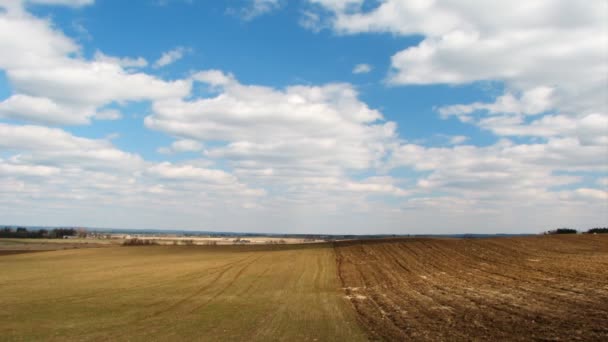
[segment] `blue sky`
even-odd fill
[[[149,1],[123,3],[108,1],[81,8],[36,6],[33,11],[44,17],[50,17],[65,32],[71,33],[84,48],[82,53],[91,58],[99,49],[108,55],[142,57],[151,61],[159,58],[161,53],[181,46],[189,50],[180,61],[159,70],[149,67],[148,72],[170,80],[186,77],[193,71],[201,69],[219,69],[234,73],[242,83],[263,85],[280,88],[295,84],[313,85],[334,82],[347,82],[355,85],[361,93],[361,98],[372,107],[381,109],[384,115],[398,124],[400,135],[409,139],[428,139],[440,144],[442,140],[433,138],[434,134],[455,135],[464,134],[479,137],[479,144],[493,143],[496,139],[456,120],[443,120],[438,117],[434,107],[456,103],[488,100],[500,90],[500,84],[489,88],[478,84],[456,85],[429,85],[403,88],[385,85],[387,71],[390,67],[390,56],[408,46],[416,45],[422,39],[418,36],[404,37],[387,34],[378,34],[371,36],[341,36],[330,31],[312,32],[299,24],[301,13],[307,6],[306,2],[284,3],[280,9],[261,18],[245,20],[229,11],[248,6],[247,1],[235,2],[178,2],[162,5]],[[353,74],[353,67],[363,63],[373,66],[373,70],[365,74]],[[129,143],[147,143],[141,139],[126,139],[124,147],[130,149]],[[134,128],[144,129],[143,125],[128,125],[123,128],[132,133]],[[104,130],[101,134],[113,133],[116,125],[108,125],[109,131]],[[133,112],[145,112],[144,108],[137,107]],[[83,34],[76,27],[86,28],[87,33]]]
[[[0,49],[11,52],[0,57],[0,205],[5,224],[67,225],[277,232],[384,233],[535,232],[561,225],[580,227],[605,225],[608,217],[608,183],[607,44],[606,4],[537,0],[527,9],[483,2],[423,1],[306,0],[289,2],[280,0],[204,1],[0,0]]]

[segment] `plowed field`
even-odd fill
[[[550,236],[515,238],[475,239],[408,239],[384,241],[345,242],[335,245],[339,276],[347,296],[351,301],[363,325],[372,339],[447,341],[470,340],[608,340],[608,236]]]

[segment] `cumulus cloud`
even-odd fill
[[[182,139],[213,143],[202,151],[207,158],[228,163],[236,175],[246,183],[269,189],[268,207],[287,206],[321,201],[335,210],[335,206],[346,208],[350,197],[350,207],[356,207],[355,202],[363,205],[365,197],[377,195],[404,197],[407,192],[393,177],[354,179],[352,173],[375,170],[383,164],[392,145],[397,144],[396,123],[384,120],[382,114],[359,100],[357,90],[351,84],[337,83],[315,86],[291,86],[281,89],[263,86],[242,84],[235,76],[218,70],[208,70],[195,73],[192,78],[215,88],[218,95],[206,98],[154,101],[153,114],[145,118],[145,126]],[[177,145],[160,151],[173,153]],[[326,208],[316,210],[331,210]]]
[[[562,115],[546,115],[541,118],[528,123],[520,116],[500,116],[480,119],[477,123],[482,129],[487,129],[498,135],[507,136],[555,137],[553,136],[569,137],[578,139],[581,144],[588,145],[608,146],[608,115],[602,114],[594,113],[577,117],[573,117]]]
[[[113,109],[104,109],[106,110],[101,110],[96,112],[94,116],[95,120],[118,120],[122,118],[122,115],[120,111]]]
[[[85,6],[93,4],[96,0],[25,0],[25,2],[30,3],[38,4],[51,5],[62,5],[74,7],[78,7]]]
[[[203,150],[203,145],[199,142],[195,140],[185,139],[181,139],[183,140],[178,140],[173,142],[170,147],[162,147],[158,149],[158,152],[164,154],[176,153],[185,152],[197,152]]]
[[[124,68],[143,67],[145,60],[113,57],[98,53],[92,61],[80,57],[80,46],[52,26],[49,21],[35,17],[25,11],[18,5],[6,6],[6,12],[0,12],[0,56],[0,69],[4,70],[15,93],[1,104],[0,116],[44,123],[67,124],[87,124],[102,106],[115,102],[147,100],[158,98],[186,96],[190,90],[190,80],[165,81],[141,72],[132,72]]]
[[[223,141],[225,145],[209,149],[206,153],[215,158],[226,158],[242,165],[267,161],[297,167],[319,168],[328,167],[340,169],[366,169],[379,162],[386,152],[385,144],[395,139],[395,123],[384,122],[381,114],[358,99],[356,90],[349,84],[338,83],[319,86],[291,86],[284,89],[276,89],[262,86],[241,84],[232,76],[215,70],[194,74],[196,80],[218,87],[220,94],[214,97],[190,100],[174,99],[154,102],[152,115],[145,118],[146,126],[181,138],[211,141]]]
[[[0,1],[0,69],[4,70],[14,92],[0,102],[0,118],[11,120],[0,125],[0,216],[32,224],[32,217],[81,224],[199,228],[315,232],[442,232],[459,230],[492,232],[574,224],[602,225],[605,220],[608,124],[605,102],[605,49],[598,41],[605,38],[603,5],[536,0],[526,7],[485,2],[431,2],[386,0],[372,6],[362,0],[309,0],[316,5],[305,11],[310,29],[329,27],[339,34],[374,32],[422,36],[421,43],[394,54],[389,81],[395,84],[458,84],[487,80],[503,81],[505,92],[492,100],[438,107],[440,117],[455,118],[488,131],[503,140],[484,146],[475,146],[474,136],[440,135],[440,147],[433,147],[398,136],[396,123],[385,119],[381,111],[363,102],[353,84],[335,82],[318,85],[290,85],[281,88],[240,82],[237,76],[221,70],[201,70],[182,80],[164,80],[144,72],[149,62],[140,57],[110,56],[98,51],[92,59],[82,57],[82,47],[54,27],[49,19],[39,19],[26,11],[22,1]],[[109,139],[82,138],[63,129],[29,124],[14,124],[13,120],[52,125],[85,124],[91,121],[120,119],[123,102],[152,101],[152,107],[143,124],[176,140],[161,149],[172,161],[147,160],[137,153],[120,149]],[[167,65],[184,55],[167,53],[151,66]],[[202,83],[214,91],[203,95],[193,92],[192,83]],[[90,1],[65,1],[38,1],[40,3],[80,6]],[[252,2],[262,14],[276,2]],[[500,17],[486,15],[498,10]]]
[[[510,93],[500,96],[492,103],[485,103],[477,102],[466,105],[452,105],[439,108],[439,112],[443,118],[453,115],[458,116],[464,116],[477,111],[486,111],[491,114],[502,114],[506,113],[515,114],[535,115],[546,111],[552,108],[552,101],[551,97],[553,93],[553,89],[549,87],[537,87],[523,93],[519,98]]]
[[[110,141],[77,137],[61,129],[29,125],[23,126],[0,123],[0,170],[1,212],[4,218],[23,210],[25,202],[29,208],[41,205],[59,215],[78,216],[79,208],[92,215],[98,210],[105,216],[110,211],[122,212],[126,208],[138,208],[130,213],[143,223],[154,224],[142,213],[153,209],[157,211],[170,210],[174,213],[185,212],[191,214],[202,207],[218,210],[229,202],[234,205],[245,204],[265,195],[265,190],[253,188],[239,181],[237,177],[223,170],[206,167],[195,161],[191,162],[185,161],[178,164],[145,161],[141,156],[118,149]],[[189,206],[183,208],[186,197]]]
[[[96,51],[94,59],[100,61],[118,65],[124,68],[142,68],[148,66],[148,61],[142,57],[133,58],[127,57],[114,57],[103,54],[101,51]]]
[[[225,86],[236,82],[234,75],[230,74],[231,73],[226,73],[220,70],[206,70],[204,71],[197,72],[190,77],[196,81],[206,83],[212,86]]]
[[[244,7],[240,8],[228,8],[227,13],[238,17],[245,21],[249,21],[254,19],[257,17],[270,13],[279,9],[283,6],[281,0],[247,0],[248,4]]]
[[[160,68],[174,63],[183,58],[190,50],[190,49],[183,47],[177,47],[173,49],[165,52],[164,52],[159,59],[155,61],[154,66],[156,68]]]
[[[0,149],[7,151],[21,151],[15,154],[11,160],[18,162],[48,165],[60,165],[80,168],[105,169],[114,170],[119,169],[134,170],[144,162],[139,156],[119,150],[112,146],[110,142],[103,140],[93,140],[74,136],[60,129],[29,125],[25,126],[17,126],[0,123]]]
[[[413,144],[404,144],[395,151],[392,161],[394,167],[408,167],[420,173],[416,185],[417,194],[405,202],[404,206],[409,209],[428,210],[434,208],[441,211],[461,212],[472,218],[487,212],[499,216],[505,211],[533,214],[529,210],[549,210],[558,208],[583,210],[603,217],[601,200],[604,191],[580,186],[581,177],[571,173],[579,171],[605,173],[608,169],[608,156],[600,156],[605,148],[594,146],[583,146],[573,139],[552,139],[546,144],[522,144],[518,145],[506,140],[487,147],[465,146],[430,148]],[[575,189],[558,191],[554,189],[565,186]]]
[[[455,145],[461,144],[465,142],[469,139],[469,137],[460,135],[456,135],[458,136],[451,136],[449,140],[450,144]]]
[[[488,147],[462,146],[438,149],[409,144],[402,145],[392,154],[394,164],[431,174],[417,181],[418,188],[438,192],[454,192],[443,200],[432,197],[411,200],[418,205],[457,206],[467,205],[472,209],[504,194],[513,199],[516,191],[520,199],[542,196],[552,203],[583,198],[584,194],[602,198],[599,192],[582,189],[562,192],[560,196],[551,189],[566,180],[563,176],[556,176],[555,172],[570,170],[605,172],[608,123],[605,86],[608,79],[608,5],[604,2],[576,2],[557,0],[540,0],[504,3],[481,1],[424,1],[386,0],[373,4],[360,0],[308,0],[313,4],[310,25],[318,24],[320,29],[328,28],[341,35],[384,32],[404,36],[422,36],[420,43],[402,49],[391,57],[391,68],[386,79],[390,85],[466,84],[481,81],[499,81],[505,92],[492,101],[450,105],[437,108],[443,119],[453,117],[499,136],[541,139],[533,144],[499,144]],[[458,191],[467,199],[459,200]],[[484,170],[493,165],[497,168]]]
[[[355,74],[363,74],[368,73],[372,71],[372,66],[368,64],[357,64],[353,69],[352,73],[353,72]]]
[[[542,0],[502,3],[492,3],[485,1],[427,1],[385,0],[370,8],[363,0],[309,0],[325,10],[316,13],[325,18],[319,22],[329,22],[331,28],[339,34],[357,34],[371,32],[385,32],[404,36],[421,35],[424,39],[417,45],[407,47],[392,56],[388,82],[394,85],[431,84],[461,84],[488,80],[505,82],[506,92],[493,103],[477,103],[449,106],[439,109],[442,115],[459,115],[466,118],[465,114],[483,110],[492,114],[502,112],[525,114],[538,114],[549,110],[572,116],[606,113],[606,77],[608,69],[608,5],[604,2],[577,2],[558,0]]]

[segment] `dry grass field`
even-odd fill
[[[0,340],[30,341],[35,340],[71,340],[190,341],[194,340],[305,341],[356,341],[365,338],[350,305],[341,292],[336,275],[334,251],[328,246],[311,246],[305,246],[172,246],[118,247],[79,249],[0,256]]]
[[[496,340],[563,340],[608,341],[608,236],[580,235],[479,239],[408,239],[338,242],[331,244],[244,246],[107,246],[99,248],[64,249],[58,241],[54,251],[0,255],[0,341],[159,341],[356,341],[360,340],[421,341]],[[0,250],[19,243],[5,240]]]
[[[346,242],[337,245],[336,251],[340,277],[346,292],[371,338],[398,341],[532,340],[556,340],[608,341],[608,236],[582,236],[548,236],[517,238],[477,239],[405,239],[400,241]]]

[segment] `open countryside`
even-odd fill
[[[0,0],[0,342],[355,342],[362,341],[481,342],[560,341],[608,342],[608,0],[127,0]]]
[[[608,337],[608,235],[558,235],[509,238],[470,239],[424,238],[367,240],[297,245],[236,246],[123,246],[111,245],[0,256],[0,339],[8,341],[52,340],[123,341],[161,340],[344,341],[385,340],[556,339],[566,336],[573,340],[600,341]]]

